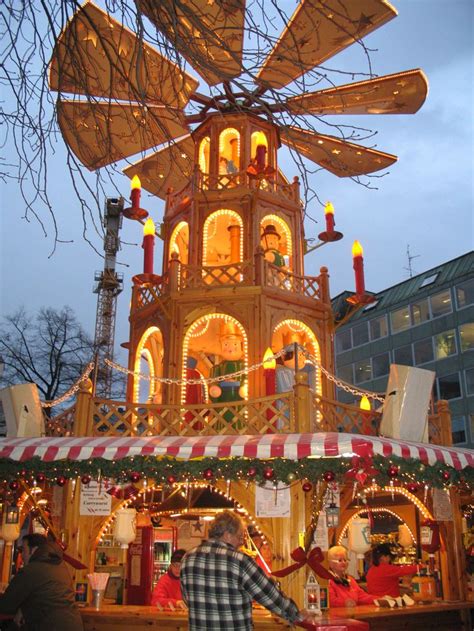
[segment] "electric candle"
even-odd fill
[[[143,242],[142,246],[144,250],[144,274],[153,274],[153,258],[154,252],[155,230],[155,226],[153,220],[149,217],[144,224],[144,235]]]
[[[136,175],[134,175],[131,181],[131,205],[132,209],[137,209],[140,207],[141,187],[141,183],[139,177]]]
[[[325,206],[324,213],[325,211],[326,229],[327,233],[330,234],[334,232],[334,227],[335,223],[334,218],[334,208],[331,202],[327,202]]]
[[[266,395],[275,394],[276,390],[276,376],[275,372],[276,362],[272,352],[271,348],[267,348],[264,354],[263,362],[264,372],[266,391]]]
[[[353,263],[353,267],[355,274],[355,283],[356,293],[358,296],[366,294],[365,293],[364,270],[363,265],[363,249],[360,243],[356,240],[353,245],[352,249]]]

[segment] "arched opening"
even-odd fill
[[[243,224],[242,219],[238,213],[232,210],[222,209],[211,214],[204,223],[203,232],[203,266],[222,266],[231,264],[241,262],[243,258],[243,245],[242,232]]]
[[[260,130],[252,133],[251,136],[251,158],[252,162],[258,170],[263,171],[268,164],[268,142],[266,134]]]
[[[170,240],[168,258],[170,259],[172,254],[174,253],[178,254],[178,258],[182,264],[188,264],[189,258],[189,226],[187,222],[182,221],[177,224],[173,230]]]
[[[202,173],[207,174],[209,173],[210,155],[210,137],[206,135],[201,141],[199,147],[199,152],[198,157],[199,167]]]
[[[162,389],[161,382],[155,381],[154,377],[162,377],[163,373],[163,337],[161,331],[158,327],[150,327],[143,335],[137,347],[135,357],[133,383],[133,401],[137,403],[162,403]]]
[[[233,128],[227,128],[220,133],[219,138],[218,182],[218,188],[225,188],[230,184],[235,185],[235,180],[231,177],[241,170],[240,161],[240,135],[239,131]]]
[[[261,245],[265,252],[265,258],[270,262],[291,271],[293,268],[292,245],[291,231],[285,220],[274,214],[264,216],[260,223],[260,231]]]

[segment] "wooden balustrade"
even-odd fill
[[[46,419],[45,424],[45,435],[51,437],[61,436],[65,437],[74,435],[74,427],[76,411],[76,406],[75,404],[51,418]]]

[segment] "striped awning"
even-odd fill
[[[188,437],[176,436],[128,437],[6,438],[0,440],[0,457],[16,461],[23,461],[36,457],[46,462],[68,459],[78,461],[99,458],[114,460],[137,456],[168,457],[185,460],[206,457],[229,458],[233,457],[266,459],[277,458],[296,460],[309,457],[320,458],[360,456],[364,457],[378,455],[386,457],[414,458],[428,465],[439,463],[447,465],[459,470],[474,466],[474,454],[473,450],[443,447],[435,445],[408,442],[378,437],[339,433],[322,433],[288,434],[196,436]]]

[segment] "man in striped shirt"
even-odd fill
[[[284,618],[292,623],[302,621],[304,617],[294,602],[283,594],[276,585],[255,562],[252,558],[237,549],[244,543],[245,526],[238,515],[230,511],[224,511],[216,517],[209,530],[209,539],[185,555],[182,563],[180,576],[183,597],[189,608],[189,631],[249,631],[253,628],[252,617],[252,600],[256,601],[273,613]]]

